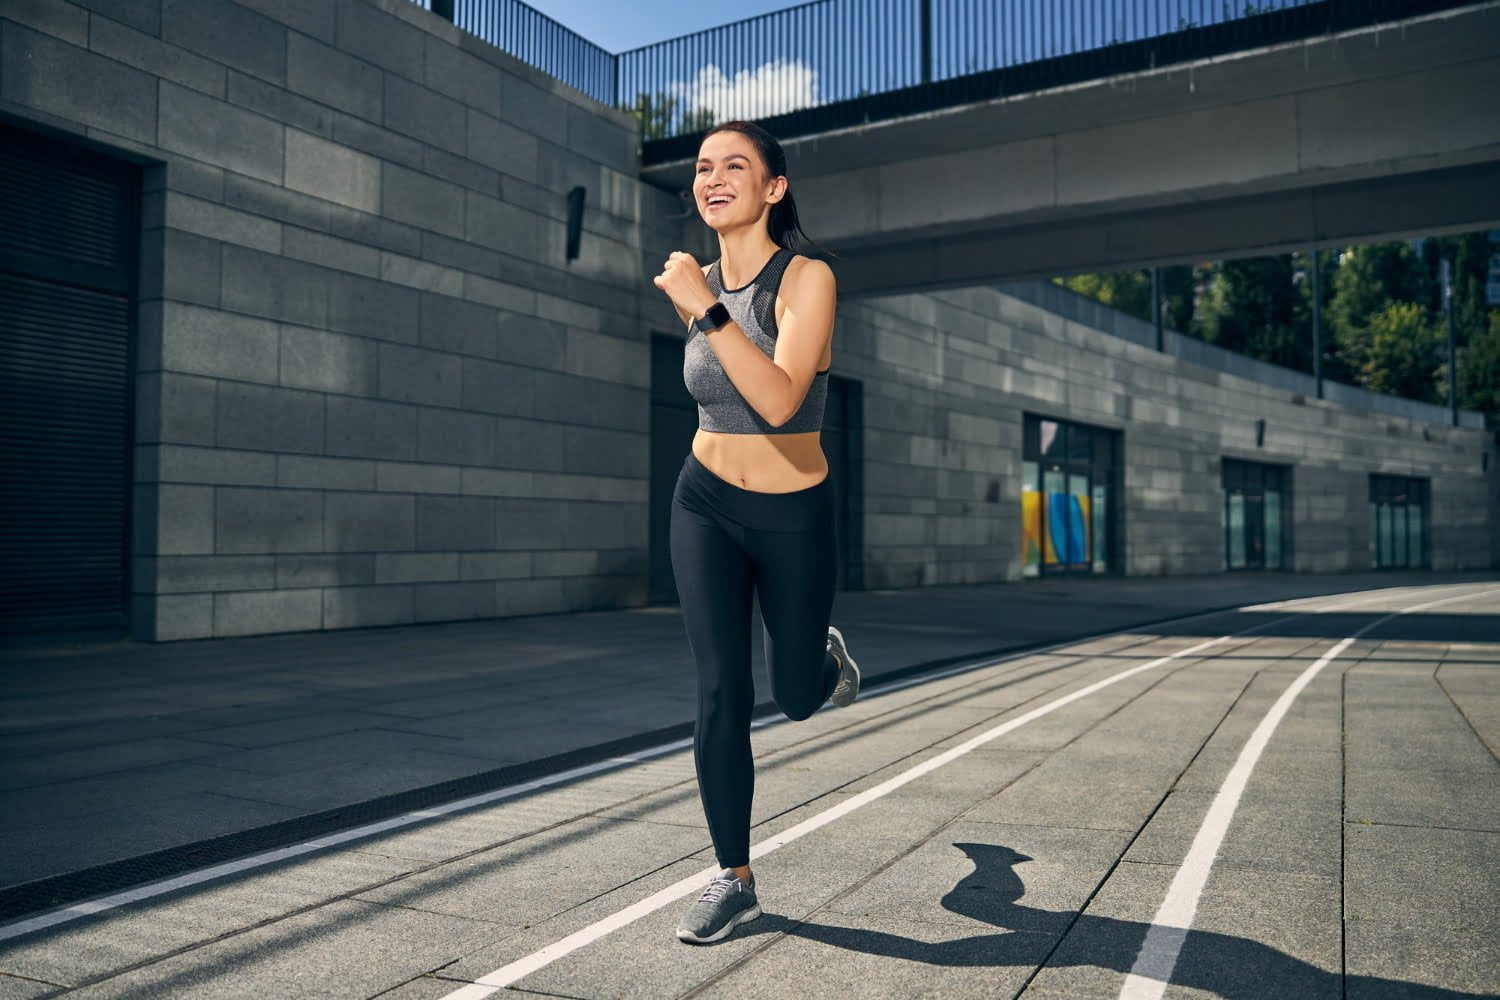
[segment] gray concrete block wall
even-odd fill
[[[1477,569],[1493,566],[1500,528],[1500,474],[1480,471],[1487,447],[1492,468],[1500,459],[1487,433],[1350,408],[1168,356],[991,289],[967,290],[842,302],[836,332],[836,372],[865,383],[865,573],[869,587],[892,587],[1014,579],[1021,577],[1020,473],[1022,417],[1030,413],[1120,430],[1124,444],[1122,569],[1129,574],[1210,574],[1225,569],[1221,464],[1224,457],[1292,466],[1293,569],[1306,572],[1344,572],[1370,569],[1369,478],[1372,473],[1427,477],[1432,483],[1432,568]],[[1264,441],[1256,445],[1256,425],[1265,420]]]
[[[403,0],[351,0],[305,5],[263,0],[142,0],[109,6],[52,0],[7,6],[0,16],[0,110],[111,148],[146,164],[139,326],[133,600],[137,636],[169,639],[533,613],[639,601],[644,597],[649,340],[639,320],[642,230],[667,231],[674,204],[638,184],[634,124]],[[565,192],[578,183],[589,189],[581,260],[564,260]]]

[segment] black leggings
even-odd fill
[[[754,776],[749,727],[755,700],[751,666],[752,593],[758,597],[763,621],[765,653],[775,702],[791,720],[805,720],[821,706],[836,686],[840,669],[825,647],[836,582],[833,493],[830,481],[793,493],[769,494],[744,490],[719,478],[690,454],[676,483],[671,516],[671,557],[682,610],[698,674],[699,704],[694,747],[700,793],[719,864],[728,868],[749,864],[749,832]]]

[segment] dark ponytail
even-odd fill
[[[769,237],[777,245],[797,253],[835,256],[809,238],[802,229],[792,192],[788,186],[781,200],[771,206],[768,218]],[[704,135],[704,139],[719,132],[733,132],[745,136],[755,147],[772,178],[786,175],[786,158],[782,146],[768,131],[753,122],[742,120],[732,120],[716,125]]]

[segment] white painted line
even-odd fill
[[[761,858],[998,738],[1063,707],[1131,677],[1179,658],[1191,657],[1233,637],[1228,635],[1204,641],[1176,652],[1124,670],[1058,698],[984,732],[770,838],[751,847],[751,860]],[[508,964],[445,996],[442,1000],[479,1000],[511,985],[555,961],[699,889],[718,871],[717,865],[686,878],[618,912],[600,920],[536,952]]]
[[[176,891],[291,859],[333,846],[362,839],[376,834],[504,800],[640,762],[692,746],[692,739],[687,738],[538,778],[534,780],[422,810],[416,810],[379,823],[354,828],[321,838],[139,886],[0,927],[0,942]],[[1074,639],[959,666],[885,685],[873,685],[868,696],[877,697],[910,687],[1089,641],[1133,633],[1140,625],[1082,640]],[[773,715],[754,720],[751,728],[760,728],[786,721]],[[1173,622],[1228,613],[1223,609],[1186,616]],[[1332,594],[1280,602],[1285,606],[1326,598]]]
[[[1394,617],[1443,604],[1500,593],[1494,590],[1427,602],[1384,615],[1334,645],[1287,687],[1252,733],[1213,800],[1185,858],[1171,884],[1119,994],[1119,1000],[1160,1000],[1168,985],[1216,857],[1253,770],[1279,723],[1295,700],[1318,673],[1365,633]]]

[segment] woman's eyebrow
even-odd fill
[[[744,160],[749,163],[748,155],[733,153],[727,155],[723,158],[726,162],[730,160],[737,159]],[[712,163],[712,160],[706,157],[700,157],[697,161],[698,164]]]

